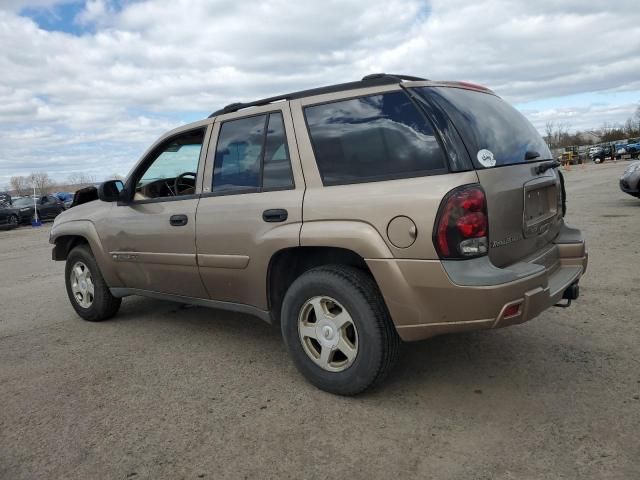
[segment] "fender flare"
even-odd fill
[[[368,223],[356,221],[323,220],[319,221],[303,221],[300,237],[300,246],[335,247],[353,251],[364,259],[394,258],[391,251],[377,230]]]
[[[114,269],[114,263],[104,248],[94,225],[90,220],[73,220],[61,223],[54,224],[50,232],[49,243],[56,245],[54,248],[53,257],[54,260],[66,260],[66,251],[63,258],[57,255],[56,249],[59,241],[65,237],[81,237],[87,242],[91,249],[103,277],[109,287],[120,287],[121,283]]]

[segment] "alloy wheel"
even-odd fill
[[[342,372],[351,366],[355,360],[358,353],[358,335],[355,323],[346,308],[334,299],[326,296],[316,296],[306,301],[301,308],[298,320],[298,332],[304,351],[313,362],[324,370],[332,372]]]
[[[94,286],[89,268],[83,262],[79,261],[74,264],[74,265],[70,273],[70,284],[73,295],[77,303],[83,308],[88,308],[93,304],[94,298]]]

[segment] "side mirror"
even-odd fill
[[[110,180],[102,183],[98,186],[98,197],[101,201],[108,202],[114,202],[119,200],[121,192],[124,190],[124,183],[120,180]]]

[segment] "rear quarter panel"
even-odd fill
[[[432,233],[440,202],[447,192],[458,186],[479,182],[475,171],[343,185],[323,186],[304,117],[303,108],[308,105],[389,91],[399,90],[397,86],[372,89],[364,89],[306,98],[290,102],[300,157],[307,187],[304,199],[301,246],[322,244],[322,233],[324,229],[327,242],[340,243],[341,248],[348,248],[368,259],[372,253],[378,258],[391,257],[425,259],[438,259],[432,240]],[[406,248],[398,248],[390,241],[387,232],[389,222],[397,216],[408,216],[416,225],[417,235],[413,244]],[[366,229],[353,229],[350,235],[345,234],[336,239],[338,221],[352,221],[364,223],[374,230],[386,245],[387,251],[374,245],[369,248],[363,248],[363,242],[372,242],[371,238],[362,238],[353,230],[361,230],[364,236]],[[329,222],[326,229],[313,224],[317,222]]]
[[[398,258],[438,259],[432,240],[432,234],[440,202],[446,193],[457,186],[478,182],[474,171],[461,173],[357,184],[326,187],[318,186],[308,186],[305,196],[301,244],[306,245],[309,239],[307,233],[312,229],[316,232],[326,231],[327,241],[331,241],[336,232],[329,228],[325,229],[312,226],[316,222],[325,223],[350,220],[362,222],[371,226],[385,243],[391,256]],[[415,241],[410,247],[398,248],[389,240],[388,227],[391,220],[399,216],[409,217],[415,223],[417,230]],[[346,238],[344,247],[355,251],[366,258],[373,258],[367,255],[368,250],[356,251],[360,242],[373,243],[356,235],[353,239]],[[379,247],[374,252],[384,252]]]

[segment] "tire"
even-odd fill
[[[598,164],[601,163],[602,160],[598,157],[597,157],[595,158],[594,159],[594,163]]]
[[[381,294],[373,278],[367,273],[353,267],[338,265],[328,265],[309,270],[296,279],[289,288],[283,301],[281,321],[281,329],[285,344],[297,368],[310,383],[323,390],[337,395],[355,395],[380,382],[392,368],[397,359],[400,341]],[[333,341],[337,334],[338,340],[355,347],[351,352],[351,360],[339,349],[344,343],[338,344],[338,350],[330,350],[330,361],[325,369],[316,362],[322,363],[323,342]],[[324,327],[321,322],[331,322],[331,319],[349,319],[352,323],[335,329]],[[321,316],[316,316],[317,305],[325,301]],[[303,337],[307,331],[322,332],[314,336]],[[306,323],[307,318],[313,318],[315,323]],[[309,352],[318,354],[313,357]],[[346,310],[347,316],[341,315]]]
[[[89,321],[102,321],[112,317],[118,312],[122,299],[112,296],[101,274],[91,250],[88,245],[79,245],[71,250],[66,260],[65,275],[66,290],[70,301],[77,314],[82,318]],[[82,271],[88,271],[88,275],[84,274],[84,285],[80,282],[73,283],[72,274],[77,267]],[[91,284],[93,288],[93,295],[90,295]],[[77,280],[81,276],[76,276]]]
[[[10,229],[14,229],[18,227],[19,223],[19,220],[17,216],[12,214],[12,215],[9,216],[8,221],[8,225]]]

